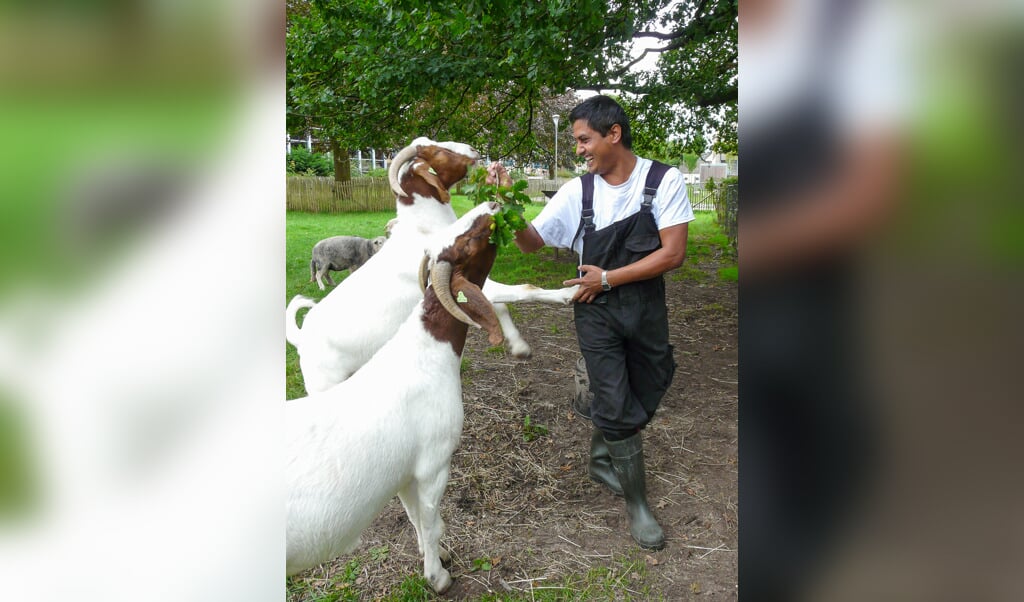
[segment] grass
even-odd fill
[[[700,282],[707,280],[708,276],[703,270],[684,263],[684,265],[673,272],[669,277],[674,281],[679,281],[690,280]]]
[[[651,591],[643,583],[648,574],[647,563],[637,548],[631,554],[619,556],[607,565],[594,566],[585,573],[572,574],[562,577],[558,582],[546,581],[539,581],[531,585],[528,591],[496,594],[485,594],[479,598],[479,602],[576,602],[605,600],[644,601],[661,599],[651,597]]]
[[[319,240],[336,235],[354,235],[370,238],[382,235],[387,222],[396,215],[392,212],[357,212],[337,214],[322,214],[288,211],[286,223],[286,272],[285,303],[298,293],[318,301],[333,289],[321,291],[315,282],[310,282],[309,268],[310,250]],[[532,254],[523,254],[511,245],[500,249],[491,274],[495,280],[513,283],[530,283],[543,288],[560,288],[565,280],[575,277],[573,264],[554,260],[555,250],[546,247]],[[692,265],[697,262],[716,257],[733,263],[718,270],[718,279],[722,281],[736,281],[735,260],[727,239],[717,224],[714,212],[696,212],[688,228],[687,263],[669,277],[704,282],[712,277]],[[296,350],[286,344],[286,399],[305,396]],[[451,202],[456,214],[460,216],[472,208],[472,203],[465,195],[454,195]],[[539,203],[528,203],[523,214],[529,220],[535,218],[544,206]],[[332,273],[332,279],[339,283],[348,275],[348,271]]]
[[[644,582],[648,574],[648,567],[642,551],[635,547],[631,553],[617,557],[607,565],[594,566],[584,573],[571,574],[554,581],[543,580],[531,583],[526,591],[482,594],[478,602],[577,602],[605,600],[644,601],[654,599]],[[373,559],[360,555],[348,561],[340,571],[328,580],[295,577],[287,579],[288,600],[307,602],[346,602],[363,600],[357,582],[364,565]],[[379,599],[387,602],[425,602],[445,599],[434,593],[422,574],[408,575],[386,596]],[[481,557],[472,560],[471,572],[489,572],[493,567],[491,558]]]
[[[360,574],[362,564],[359,558],[353,558],[347,562],[343,569],[326,581],[320,580],[307,580],[300,577],[290,577],[286,579],[287,600],[301,600],[305,602],[357,602],[362,598],[354,586]]]
[[[734,282],[738,281],[738,266],[729,266],[729,267],[718,268],[718,276],[720,280],[727,282]]]

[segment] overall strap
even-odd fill
[[[643,195],[642,210],[650,210],[658,189],[665,174],[671,166],[654,160],[652,160],[651,166],[646,177]]]
[[[594,174],[589,172],[581,176],[582,190],[582,210],[580,223],[570,245],[570,249],[574,246],[581,233],[585,232],[589,233],[595,230],[594,219],[593,202],[594,180]]]
[[[593,204],[594,174],[588,173],[581,176],[582,192],[582,210],[580,224],[572,240],[570,247],[574,246],[581,233],[589,233],[595,230]],[[663,178],[670,166],[653,159],[645,181],[641,210],[650,210],[654,198]]]

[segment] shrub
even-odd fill
[[[291,153],[287,155],[286,159],[287,163],[286,167],[288,173],[307,175],[324,176],[333,176],[334,172],[332,160],[325,155],[308,151],[305,147],[299,146],[292,149]]]

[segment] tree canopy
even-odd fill
[[[289,0],[287,5],[288,123],[292,132],[314,125],[343,148],[396,148],[418,135],[469,142],[492,157],[547,158],[552,144],[552,112],[561,114],[559,141],[567,159],[573,146],[566,113],[576,103],[572,91],[612,92],[621,98],[632,116],[638,153],[660,145],[661,152],[703,151],[703,140],[715,139],[723,150],[735,150],[737,85],[737,0],[633,0],[629,2],[553,0],[474,0],[430,2],[361,0]],[[652,54],[658,60],[652,71],[638,71],[633,67]]]

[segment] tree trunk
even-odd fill
[[[331,139],[330,145],[333,161],[335,178],[334,176],[333,196],[335,202],[350,200],[350,187],[339,185],[351,182],[351,165],[349,159],[349,152],[347,148],[342,149],[336,140]]]
[[[342,149],[336,140],[330,140],[330,146],[333,158],[335,181],[340,182],[347,182],[351,180],[351,168],[348,149]]]

